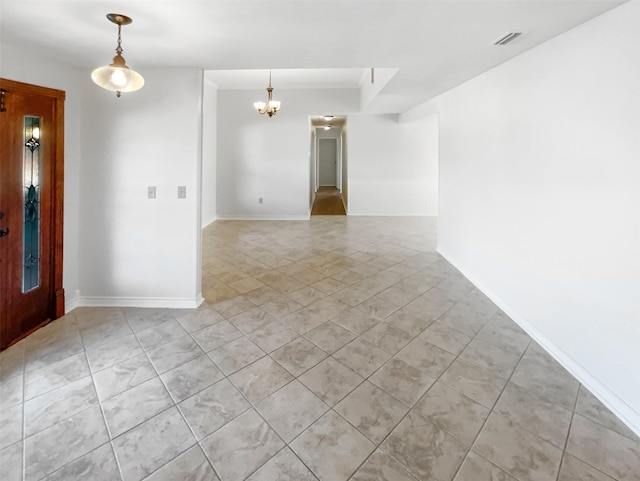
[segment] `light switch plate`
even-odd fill
[[[186,186],[178,186],[178,199],[185,199],[186,197]]]
[[[156,197],[156,186],[148,186],[148,192],[147,190],[148,199],[155,199]]]

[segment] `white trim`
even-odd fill
[[[77,290],[74,293],[74,297],[65,299],[65,313],[67,313],[71,311],[80,306],[80,292],[81,291]]]
[[[336,187],[342,195],[342,135],[336,138]]]
[[[624,423],[640,437],[640,414],[625,402],[581,365],[560,347],[534,327],[507,304],[501,300],[499,296],[486,287],[481,281],[461,267],[440,247],[435,250],[464,275],[467,279],[493,302],[572,375],[594,395]]]
[[[189,309],[194,309],[204,302],[204,299],[201,294],[192,299],[186,298],[146,298],[124,297],[107,297],[95,296],[81,297],[78,299],[76,307],[129,307],[152,308]]]
[[[436,218],[439,217],[435,214],[417,213],[356,213],[350,212],[346,215],[357,217],[355,216],[368,217],[432,217]]]
[[[310,216],[309,214],[305,215],[248,215],[218,215],[216,220],[294,220],[309,220]]]
[[[204,222],[202,226],[201,229],[202,230],[204,229],[215,222],[218,218],[217,216],[209,220],[205,223]]]

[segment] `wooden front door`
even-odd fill
[[[0,349],[4,349],[36,329],[64,313],[64,293],[62,287],[63,115],[64,92],[7,80],[0,79]]]

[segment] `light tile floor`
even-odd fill
[[[34,480],[220,480],[432,481],[640,481],[640,440],[467,280],[435,252],[435,220],[427,218],[316,217],[307,222],[219,221],[204,231],[204,292],[207,302],[196,310],[113,308],[79,308],[0,354],[0,480]]]

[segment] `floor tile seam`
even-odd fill
[[[561,468],[564,463],[565,455],[567,454],[575,458],[588,466],[598,472],[616,481],[619,479],[612,474],[606,472],[599,468],[595,466],[588,460],[583,459],[577,455],[567,450],[569,438],[570,438],[571,430],[575,416],[579,416],[601,426],[583,415],[574,411],[572,415],[571,422],[567,435],[565,447],[563,451],[562,460],[560,467]],[[617,434],[619,434],[603,426],[602,427]],[[558,477],[560,473],[560,468],[559,470]]]
[[[26,358],[23,367],[22,399],[23,413],[23,439],[25,431],[24,429],[25,415],[24,408],[26,403],[68,385],[87,376],[83,376],[79,378],[43,392],[36,396],[27,399],[26,396],[27,379],[26,378]],[[79,354],[84,354],[84,358],[90,375],[91,375],[93,382],[93,373],[92,373],[88,357],[86,351],[86,346],[83,340],[82,344],[83,350],[71,355],[59,361],[63,361],[71,357],[81,355]],[[12,407],[20,403],[17,403],[8,407]],[[94,391],[96,391],[95,384],[94,385]],[[97,397],[97,391],[96,393],[96,399]]]
[[[284,445],[284,446],[263,463],[259,465],[256,469],[243,478],[245,480],[251,476],[260,469],[284,449],[288,448],[297,456],[293,449],[289,448],[289,445],[263,415],[257,407],[258,404],[297,379],[294,378],[268,396],[255,403],[249,400],[239,387],[229,379],[228,380],[231,384],[246,401],[249,407],[216,429],[199,440],[191,428],[187,421],[187,425],[192,432],[197,443],[204,453],[208,461],[216,473],[219,479],[224,480],[215,468],[213,461],[209,457],[206,451],[202,445],[204,441],[237,419],[242,415],[251,409],[255,412]],[[184,419],[184,416],[179,408],[179,410]],[[300,433],[296,438],[303,434]],[[307,427],[302,433],[306,431]]]
[[[304,434],[322,418],[334,409],[322,400],[323,399],[317,398],[329,408],[314,420],[305,428],[288,442],[284,440],[276,430],[256,407],[252,406],[256,412],[285,445],[282,448],[268,460],[257,468],[257,469],[246,477],[245,480],[247,479],[260,469],[272,459],[285,449],[289,449],[294,455],[309,471],[316,479],[320,479],[313,470],[298,454],[291,445]],[[308,389],[303,383],[303,385],[307,390]],[[316,394],[311,391],[315,395]]]
[[[135,357],[140,355],[141,353],[136,354],[132,354],[122,359],[120,359],[113,363],[103,367],[98,370],[93,371],[89,357],[87,353],[87,356],[89,367],[91,374],[96,374],[105,370],[113,367],[122,362],[127,361]],[[141,350],[144,351],[143,347],[140,344],[136,336],[136,341]],[[86,353],[86,348],[85,351]]]
[[[425,392],[418,399],[409,409],[407,412],[393,428],[385,437],[380,444],[380,449],[382,449],[382,444],[390,437],[393,432],[404,420],[407,417],[412,413],[416,406],[429,392],[434,385],[437,384],[445,373],[454,362],[456,362],[464,350],[475,338],[474,335],[467,343],[447,366],[440,374],[439,376],[436,376],[434,381]],[[505,385],[505,386],[496,400],[493,407],[489,410],[489,414],[486,418],[476,436],[472,442],[467,450],[463,459],[463,462],[466,458],[473,447],[477,438],[482,430],[499,399],[509,382],[509,379]],[[479,404],[474,400],[470,398],[453,387],[445,383],[445,385],[467,399],[469,399],[473,402]],[[446,430],[442,430],[465,446],[468,444],[461,440],[456,436]],[[372,376],[385,365],[393,359],[400,351],[394,355],[387,361],[377,370],[368,377]],[[397,398],[393,394],[389,393],[384,389],[374,384],[379,388],[397,400]],[[397,461],[408,470],[408,467],[406,466],[399,460],[394,457],[389,453],[387,453]],[[411,342],[421,335],[425,331],[429,328],[427,327],[419,334],[413,338]],[[431,421],[425,419],[419,412],[414,413],[421,418],[426,420],[427,422],[431,423]],[[455,476],[459,470],[463,463],[462,463],[461,463],[454,475]],[[515,372],[515,366],[514,368],[511,375]],[[520,357],[524,356],[524,351]],[[437,319],[431,323],[437,322]],[[400,402],[404,405],[405,404],[398,400]],[[422,373],[423,371],[419,369]],[[406,345],[402,348],[406,347]]]
[[[115,453],[111,438],[109,440],[103,443],[80,456],[77,457],[60,467],[37,479],[42,480],[62,470],[83,457],[89,455],[97,450],[102,448],[108,444],[111,449],[111,453],[118,469],[118,475],[121,481],[123,480],[123,476],[122,476],[119,463]],[[25,479],[24,477],[21,479]]]
[[[24,441],[50,428],[68,420],[72,417],[83,413],[88,410],[100,406],[101,408],[101,404],[96,393],[96,403],[86,406],[82,409],[72,414],[60,419],[52,424],[48,425],[43,428],[38,429],[38,430],[26,435],[26,427],[27,421],[26,416],[26,412],[24,409],[26,406],[27,402],[24,403],[23,410],[23,430],[21,440]],[[50,391],[42,395],[43,396],[49,394],[54,391]],[[95,391],[95,385],[94,387],[94,393]],[[79,379],[84,379],[84,377]],[[62,387],[68,386],[66,385]]]
[[[412,471],[400,460],[387,450],[381,444],[378,449],[394,460],[396,462],[414,478],[418,481],[423,478],[419,478],[419,474]],[[427,481],[442,481],[437,478],[435,478],[432,473]],[[444,481],[452,481],[458,473],[459,467],[458,468],[450,480],[441,480]],[[461,466],[466,458],[466,454],[461,464]]]
[[[433,321],[430,325],[421,331],[421,332],[414,336],[406,343],[394,354],[390,354],[390,357],[380,366],[373,372],[368,376],[364,379],[368,380],[390,362],[395,359],[398,354],[412,342],[425,332],[428,328],[430,326],[437,321]],[[440,375],[435,377],[435,381],[427,390],[410,408],[411,411],[415,406],[435,383],[437,382],[444,373],[458,358],[462,351],[454,356],[456,356],[447,366]],[[391,393],[389,393],[384,389],[374,383],[372,383],[391,396],[402,404],[404,405],[404,402],[399,400],[398,398]],[[362,337],[365,341],[372,342],[363,337],[363,336],[372,329],[377,326],[372,326],[372,327],[360,335],[356,338],[354,340],[358,339]],[[415,368],[421,372],[428,375],[426,372],[421,369],[408,363],[405,363]],[[397,326],[394,326],[407,334],[412,335],[410,333]],[[465,345],[465,348],[471,341]],[[383,350],[385,353],[389,354],[388,352]],[[436,347],[440,347],[432,343]],[[434,376],[428,376],[432,378]],[[384,320],[380,322],[385,322]]]
[[[288,442],[282,437],[271,423],[265,417],[257,406],[261,402],[269,398],[271,395],[256,404],[251,406],[258,414],[269,427],[271,429],[275,432],[285,445],[285,446],[289,447],[294,441],[300,437],[309,429],[320,419],[326,415],[331,411],[335,411],[332,407],[319,397],[305,385],[300,381],[299,382],[303,385],[305,389],[309,390],[313,395],[325,405],[327,409],[310,423],[310,424],[297,434]],[[277,392],[287,386],[284,386],[275,392]],[[287,384],[291,384],[294,380],[293,380]],[[272,395],[276,393],[274,392]]]
[[[473,337],[465,346],[456,358],[455,360],[465,363],[489,373],[494,377],[507,380],[507,384],[509,382],[512,376],[523,357],[526,350],[521,354],[519,359],[513,366],[508,376],[505,376],[497,370],[492,368],[481,365],[473,359],[462,358],[460,357],[469,345],[475,341],[477,337]],[[515,353],[502,349],[497,346],[490,344],[491,347],[498,349],[508,354],[515,354]]]
[[[577,406],[580,395],[580,391],[582,388],[581,384],[576,393],[573,405],[573,409],[571,411],[571,416],[568,429],[565,437],[564,444],[562,450],[562,455],[560,464],[558,467],[558,471],[556,475],[556,481],[559,481],[559,477],[565,460],[565,454],[568,452],[567,449],[575,415],[578,414],[575,410]],[[597,471],[601,472],[600,470]]]
[[[110,400],[120,395],[149,381],[155,377],[160,377],[150,361],[149,362],[155,372],[151,376],[136,383],[128,386],[125,390],[113,394],[108,397],[101,399],[97,389],[98,384],[96,381],[94,374],[98,374],[103,371],[98,371],[95,373],[91,373],[93,384],[94,382],[94,389],[96,390],[96,394],[99,404]],[[127,361],[143,354],[138,354],[122,361]],[[112,367],[120,363],[115,363]],[[109,369],[108,367],[103,370]]]
[[[495,409],[508,385],[510,384],[517,367],[522,360],[529,346],[533,340],[530,340],[526,347],[523,351],[511,374],[507,380],[489,411],[489,413],[485,419],[469,447],[462,462],[454,474],[454,479],[458,473],[464,462],[468,457],[469,453],[473,450],[491,415],[495,413],[496,415],[504,417],[499,413],[495,411]],[[522,481],[518,477],[505,468],[489,460],[487,460],[511,476],[518,481]],[[519,423],[515,423],[519,426],[524,429],[530,434],[548,443],[548,442]],[[555,445],[551,444],[554,448],[559,449]],[[477,338],[477,333],[476,335],[473,339]]]
[[[435,380],[422,395],[409,407],[407,411],[383,439],[380,443],[380,448],[382,448],[382,444],[388,439],[396,428],[410,415],[417,405],[428,394],[431,389],[440,379],[455,360],[455,358],[442,372],[439,376],[433,377],[429,377]],[[369,378],[381,369],[389,362],[395,358],[395,354],[377,370],[369,376],[366,380],[370,382],[375,386],[399,402],[406,408],[406,404],[391,393],[369,380]],[[446,433],[462,443],[466,445],[454,435],[443,429]],[[416,412],[415,414],[431,424],[434,424],[432,422],[424,418],[423,416]],[[471,399],[462,393],[451,387],[449,387],[466,398]],[[408,468],[401,461],[397,460],[401,464],[408,470]],[[416,367],[419,370],[423,373],[425,372]]]
[[[413,481],[420,481],[418,477],[405,466],[401,463],[394,457],[386,451],[380,446],[373,450],[357,468],[355,472],[346,480],[348,481],[353,480],[354,476],[356,476],[362,467],[379,451],[390,457],[393,460],[404,470],[406,475]],[[439,481],[438,479],[431,477],[428,481]],[[394,481],[393,479],[388,481]]]
[[[329,409],[332,411],[345,421],[365,438],[375,446],[374,450],[370,454],[365,460],[362,464],[377,450],[380,449],[382,450],[382,446],[391,434],[398,426],[407,416],[412,409],[408,409],[407,411],[393,427],[389,431],[382,439],[381,441],[375,441],[369,437],[357,426],[352,423],[352,422],[339,412],[336,408],[340,403],[346,399],[347,395],[337,403]],[[379,388],[378,386],[374,384],[375,388]],[[349,394],[353,393],[355,389],[349,393]],[[363,384],[362,382],[358,387]],[[404,468],[404,464],[400,463],[403,466]],[[384,391],[387,395],[386,391]],[[405,407],[403,404],[403,408]],[[409,469],[405,467],[405,469]]]
[[[529,396],[542,403],[555,405],[552,401],[539,394],[537,390],[531,390],[531,389],[521,385],[517,382],[513,382],[513,384],[524,391]],[[562,404],[557,403],[559,407],[569,412],[573,412],[573,409]],[[538,367],[547,368],[543,364],[535,361],[530,361]],[[580,383],[573,375],[569,374],[572,380],[576,381],[580,387],[581,385]],[[515,368],[516,368],[520,365],[519,361]],[[527,379],[531,378],[528,375]],[[579,388],[577,392],[579,393]]]
[[[144,475],[144,477],[139,481],[143,481],[153,474],[166,466],[191,449],[195,446],[197,446],[202,450],[196,437],[194,435],[194,443],[190,445],[186,448],[174,456],[168,461],[159,466],[152,471]],[[115,455],[115,446],[114,448],[114,456],[117,462],[117,455]],[[124,481],[124,476],[121,470],[121,477]],[[190,429],[190,427],[183,417],[183,420]],[[213,467],[208,458],[207,460],[213,469]],[[163,413],[167,411],[166,410],[161,413],[158,413],[156,416]],[[150,418],[152,420],[154,416]],[[118,464],[120,469],[119,462]],[[113,439],[111,442],[113,443]],[[206,459],[206,453],[205,456]]]
[[[632,442],[637,445],[640,450],[640,437],[636,435],[632,432],[633,437],[631,437],[627,434],[623,434],[612,428],[589,416],[585,413],[575,412],[579,415],[605,429]],[[626,427],[626,424],[622,424]]]
[[[116,439],[136,428],[144,423],[169,410],[174,407],[179,412],[185,423],[189,428],[195,440],[197,439],[183,415],[165,382],[162,378],[156,367],[150,358],[147,349],[141,345],[142,350],[156,375],[155,377],[160,381],[171,403],[171,405],[164,409],[130,427],[115,437],[112,436],[111,430],[107,421],[106,415],[102,401],[99,401],[105,424],[109,438],[112,442]],[[94,388],[97,392],[95,381],[94,378]],[[124,480],[124,476],[121,470],[121,476]],[[146,382],[155,378],[149,378]],[[122,392],[127,392],[131,389]],[[136,386],[142,385],[141,383]]]
[[[42,430],[27,437],[24,437],[24,429],[23,432],[22,460],[23,466],[22,479],[26,480],[26,444],[27,439],[50,428],[68,420],[72,417],[85,412],[92,408],[99,407],[101,412],[106,434],[108,439],[106,442],[101,444],[97,447],[81,455],[75,457],[64,464],[57,469],[46,474],[38,479],[42,479],[68,466],[74,462],[108,443],[112,443],[112,440],[101,403],[98,402],[98,405],[93,405],[86,408],[53,424]],[[117,464],[117,459],[114,451],[113,453]],[[23,426],[25,422],[24,415],[23,416]],[[122,478],[121,472],[119,473],[121,477]],[[94,386],[94,392],[95,390],[95,384]],[[96,397],[97,399],[97,392]]]
[[[390,453],[383,449],[383,445],[390,437],[397,428],[412,412],[415,408],[418,403],[427,395],[430,390],[440,379],[444,374],[450,365],[453,364],[459,355],[459,353],[451,362],[442,372],[440,375],[431,379],[435,379],[433,383],[429,387],[408,409],[407,411],[377,445],[376,450],[379,449],[383,451],[397,462],[414,477],[415,475],[403,462],[395,457]],[[391,393],[369,380],[373,375],[384,367],[388,363],[395,358],[395,357],[408,343],[407,343],[402,349],[392,356],[375,371],[368,376],[365,381],[371,382],[374,386],[387,394],[400,403],[404,407],[406,407],[406,404]],[[465,446],[466,444],[453,435],[447,431],[443,430],[450,436],[451,436]],[[417,338],[424,330],[422,332],[414,337],[411,342]],[[420,414],[416,412],[416,415],[420,415],[420,418],[425,419]],[[467,396],[461,393],[458,393],[463,396],[467,398]],[[468,454],[468,449],[466,454],[465,452],[465,459]],[[425,372],[417,368],[417,369],[424,373]],[[427,420],[430,424],[432,422]],[[351,423],[347,419],[347,422]],[[453,389],[457,392],[459,391]],[[359,428],[353,426],[357,429]],[[338,413],[341,417],[340,413]]]
[[[130,426],[124,431],[114,436],[113,435],[111,427],[109,426],[103,404],[100,402],[100,407],[103,414],[103,417],[107,431],[107,436],[108,434],[110,440],[114,440],[119,438],[124,435],[148,421],[163,413],[164,413],[172,408],[177,406],[167,389],[163,382],[162,384],[165,390],[170,401],[169,405],[163,408],[149,417],[141,420]],[[158,375],[158,379],[162,382],[162,381]]]
[[[247,403],[247,407],[243,410],[239,412],[233,417],[216,428],[211,432],[206,434],[200,440],[191,425],[186,418],[181,406],[182,402],[176,406],[181,416],[185,422],[195,439],[200,446],[203,441],[211,436],[249,410],[253,408],[257,413],[257,410],[237,387],[237,386],[229,381],[234,389],[236,389],[238,392],[244,399]],[[219,384],[222,380],[220,380],[214,384]]]
[[[574,412],[584,418],[594,423],[603,428],[627,439],[635,443],[640,449],[640,437],[634,435],[634,437],[629,437],[629,435],[625,435],[610,427],[604,424],[587,413],[583,412],[576,412],[577,402],[574,408]],[[584,385],[580,383],[580,388],[578,391],[578,402],[580,397],[580,393],[583,389],[590,393],[590,392]],[[604,407],[608,410],[608,408]]]
[[[49,364],[52,362],[45,359],[50,356],[55,356],[57,353],[55,348],[52,349],[52,352],[45,352],[44,354],[40,353],[40,355],[33,355],[36,353],[28,353],[25,345],[25,370],[28,363],[27,361],[27,357],[31,357],[30,361],[45,361],[44,364]],[[48,347],[55,345],[76,334],[80,337],[81,344],[85,344],[82,341],[79,328],[75,331],[67,332],[66,334],[52,340],[47,340],[51,342]],[[78,351],[70,354],[66,357],[77,354],[81,351],[79,349]],[[60,359],[61,361],[67,357]],[[47,325],[50,325],[53,320]]]

